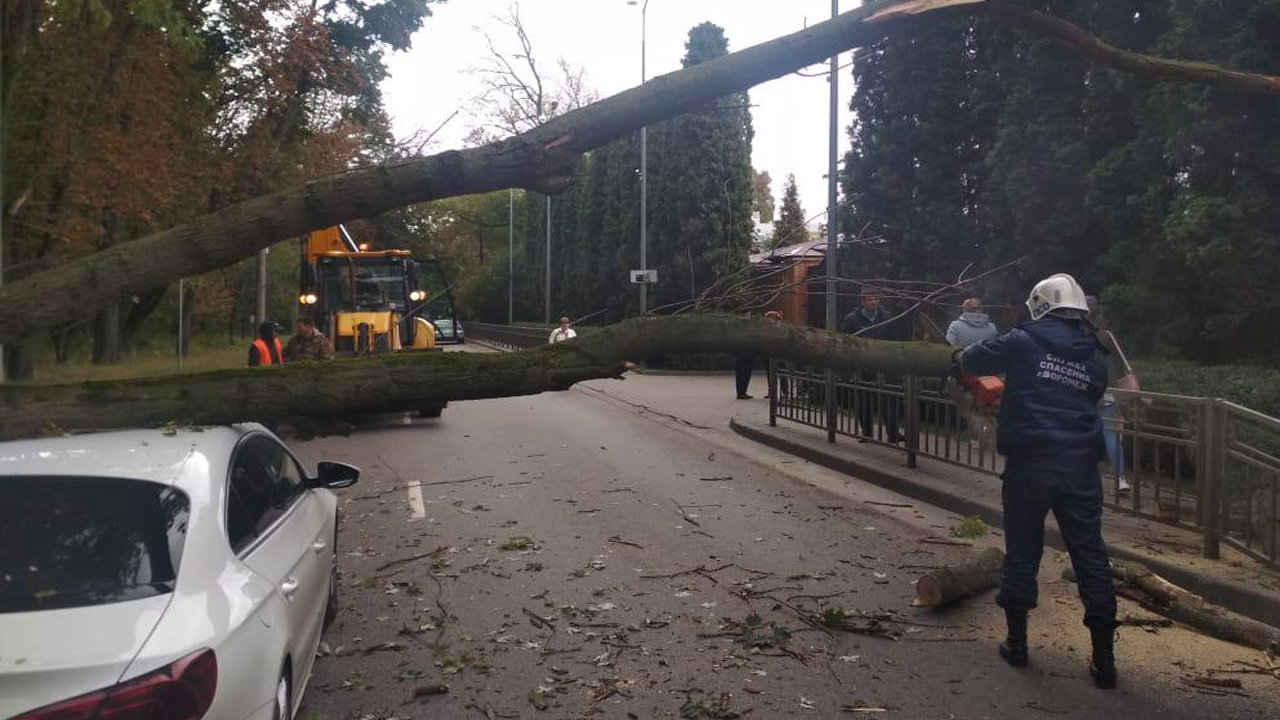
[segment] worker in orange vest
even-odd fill
[[[257,335],[249,348],[248,363],[250,367],[262,366],[283,365],[283,357],[281,344],[276,334],[276,328],[274,323],[268,321],[259,325]]]

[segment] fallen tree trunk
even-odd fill
[[[692,314],[678,317],[637,319],[611,326],[573,341],[503,354],[459,353],[404,353],[365,358],[164,376],[131,380],[60,385],[0,385],[0,438],[29,437],[43,433],[161,425],[168,423],[203,425],[253,421],[322,429],[345,417],[364,412],[414,411],[442,401],[507,397],[567,389],[575,383],[588,379],[621,377],[630,362],[652,355],[686,352],[717,352],[759,354],[849,372],[858,370],[941,376],[950,363],[950,347],[923,343],[883,342],[741,316]]]
[[[1264,623],[1230,613],[1222,607],[1205,602],[1200,596],[1170,582],[1137,563],[1121,563],[1113,561],[1111,567],[1112,575],[1117,581],[1117,593],[1136,601],[1148,610],[1158,613],[1212,637],[1243,646],[1280,654],[1280,630]],[[1076,580],[1073,569],[1068,567],[1063,570],[1063,578],[1071,582]]]
[[[959,564],[932,571],[916,581],[916,596],[911,604],[915,607],[927,607],[942,608],[983,590],[998,586],[1005,553],[996,548],[989,548]]]
[[[348,220],[374,216],[391,209],[432,200],[515,187],[558,193],[573,182],[576,164],[583,154],[655,122],[703,108],[707,103],[821,61],[838,52],[867,45],[942,11],[976,12],[1047,35],[1097,62],[1120,70],[1183,82],[1210,83],[1244,92],[1280,93],[1280,78],[1232,71],[1206,63],[1181,62],[1119,50],[1096,38],[1080,27],[1001,0],[889,0],[873,2],[798,32],[657,78],[631,89],[553,119],[529,132],[481,147],[405,159],[315,179],[295,189],[247,200],[171,229],[128,242],[0,286],[0,342],[14,342],[34,332],[82,318],[110,302],[157,289],[181,277],[189,277],[233,264],[276,242]]]

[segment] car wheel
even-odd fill
[[[290,684],[288,676],[288,667],[286,667],[278,680],[275,692],[273,716],[273,720],[291,720],[290,716],[291,708],[291,695]]]

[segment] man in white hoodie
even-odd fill
[[[952,345],[964,348],[983,342],[994,337],[998,334],[997,328],[990,320],[988,315],[981,311],[982,303],[981,299],[974,297],[963,301],[963,312],[959,318],[951,323],[946,333],[946,340]]]

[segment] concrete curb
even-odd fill
[[[730,428],[741,436],[816,464],[958,514],[978,517],[989,525],[1003,529],[1001,507],[942,491],[914,481],[903,474],[894,474],[772,435],[767,432],[730,419]],[[1171,581],[1233,612],[1280,628],[1280,598],[1232,581],[1209,577],[1153,557],[1123,544],[1107,542],[1108,551],[1116,558],[1142,564]],[[1066,550],[1059,532],[1051,518],[1045,525],[1046,543],[1059,550]]]

